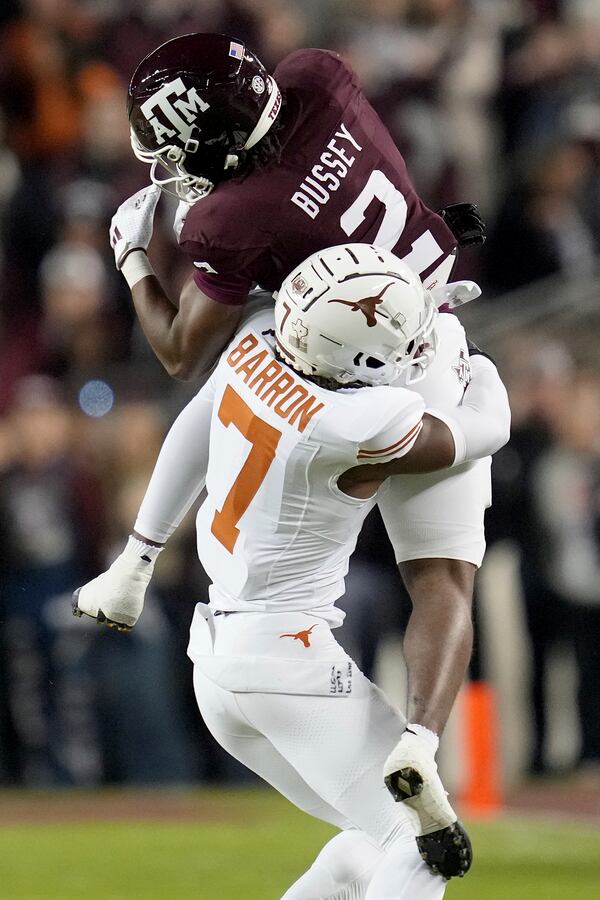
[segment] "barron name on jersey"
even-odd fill
[[[325,407],[325,403],[318,401],[316,396],[285,366],[274,360],[272,354],[267,347],[260,348],[260,342],[256,335],[250,331],[245,334],[227,355],[226,360],[235,372],[263,403],[272,408],[275,413],[302,433],[313,417]]]

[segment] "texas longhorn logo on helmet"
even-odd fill
[[[392,286],[393,282],[389,282],[377,295],[360,299],[356,301],[349,301],[341,299],[333,299],[328,301],[328,303],[337,303],[351,307],[352,311],[361,311],[365,316],[368,327],[373,327],[377,324],[375,316],[376,310],[376,306],[383,302],[383,295],[388,288]]]

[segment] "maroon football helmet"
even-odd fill
[[[136,156],[151,166],[151,180],[159,186],[189,204],[205,196],[221,181],[235,175],[243,165],[246,154],[268,131],[280,111],[282,100],[278,86],[261,63],[242,43],[224,35],[196,33],[177,37],[163,44],[144,58],[133,74],[128,93],[128,107],[132,146]]]

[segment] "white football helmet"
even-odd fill
[[[359,382],[369,385],[389,384],[404,370],[409,369],[406,380],[411,383],[420,379],[434,356],[437,348],[435,325],[437,310],[429,292],[425,290],[418,276],[403,262],[389,251],[371,245],[355,243],[329,248],[313,254],[286,278],[279,292],[275,307],[276,341],[282,355],[293,368],[305,374],[331,378],[341,384]]]

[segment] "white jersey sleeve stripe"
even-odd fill
[[[424,425],[421,419],[412,429],[393,445],[377,450],[358,450],[357,459],[366,459],[372,461],[379,461],[383,456],[396,455],[408,445],[414,443]]]

